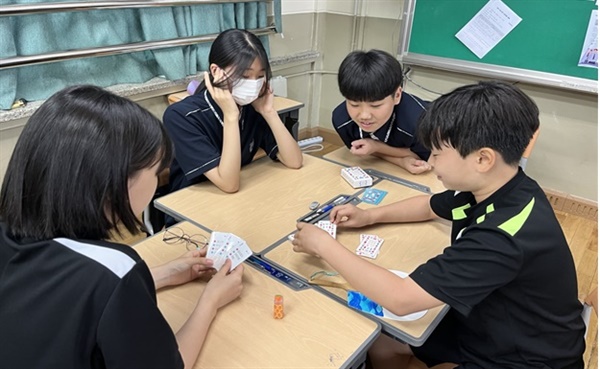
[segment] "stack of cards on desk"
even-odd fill
[[[341,169],[341,176],[354,188],[367,187],[372,185],[372,178],[363,170],[359,167],[350,167]]]
[[[332,223],[329,221],[318,221],[316,225],[327,232],[335,239],[336,237],[336,231],[337,227],[336,224]]]
[[[231,260],[231,270],[232,270],[253,254],[251,250],[244,240],[231,233],[216,232],[212,232],[209,242],[206,257],[213,260],[213,266],[216,270],[220,270],[227,258]]]
[[[356,250],[356,254],[362,256],[374,259],[378,256],[381,246],[384,240],[376,235],[360,234],[360,243]]]

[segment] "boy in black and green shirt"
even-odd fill
[[[499,82],[481,82],[475,85],[464,86],[434,101],[419,123],[419,139],[432,150],[429,163],[448,191],[439,194],[414,197],[382,207],[365,210],[349,205],[333,208],[330,219],[341,227],[360,227],[376,223],[425,221],[438,217],[452,221],[451,245],[441,254],[424,263],[404,279],[355,255],[314,225],[299,222],[293,250],[320,256],[334,268],[356,289],[397,315],[402,315],[447,304],[452,308],[422,347],[410,347],[383,335],[368,352],[373,368],[398,368],[403,355],[415,355],[430,366],[445,362],[457,363],[457,368],[555,368],[583,368],[584,326],[581,316],[582,305],[577,298],[577,283],[574,262],[562,230],[542,189],[518,167],[522,154],[539,125],[538,110],[534,102],[514,86]]]

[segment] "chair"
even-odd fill
[[[524,170],[525,170],[526,164],[535,144],[540,131],[539,127],[534,133],[529,143],[524,152],[520,161],[519,166]]]
[[[592,309],[598,317],[598,287],[595,287],[588,295],[584,300],[583,305],[582,317],[584,321],[586,329],[584,335],[587,341],[588,330],[591,316]]]

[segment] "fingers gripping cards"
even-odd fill
[[[216,232],[212,232],[209,242],[206,257],[214,260],[214,268],[220,270],[227,258],[231,260],[231,270],[235,269],[235,268],[252,254],[251,250],[244,240],[231,233]]]

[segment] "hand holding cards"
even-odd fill
[[[328,233],[335,239],[336,237],[336,232],[337,228],[336,224],[332,223],[329,221],[320,221],[315,225],[320,228],[324,230]]]
[[[320,221],[315,224],[315,225],[330,234],[334,239],[336,238],[336,234],[337,226],[329,221]],[[294,234],[291,234],[287,237],[290,242],[294,242]]]
[[[216,270],[220,270],[227,259],[230,259],[232,262],[230,271],[234,269],[252,254],[251,250],[244,240],[231,233],[216,232],[212,232],[207,249],[206,257],[213,260],[214,264],[213,265]]]

